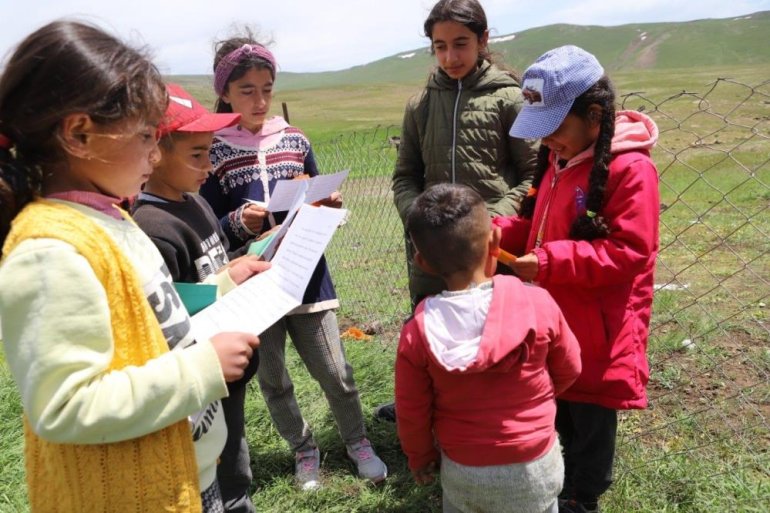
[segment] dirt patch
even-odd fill
[[[620,67],[625,68],[637,68],[646,69],[654,67],[657,59],[658,46],[671,36],[667,33],[652,39],[648,36],[646,39],[636,38],[629,44],[619,58]]]
[[[648,388],[654,424],[665,424],[679,418],[686,418],[704,432],[718,438],[735,437],[752,440],[760,446],[770,447],[770,386],[768,382],[769,362],[765,347],[747,333],[740,331],[732,331],[708,341],[709,348],[701,348],[697,344],[691,349],[684,348],[660,363],[659,368],[653,367],[651,378]]]

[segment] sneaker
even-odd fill
[[[395,423],[396,419],[395,403],[385,403],[387,404],[382,404],[376,407],[373,412],[375,419],[388,422]]]
[[[304,491],[314,490],[320,488],[319,467],[320,469],[320,452],[318,448],[308,450],[295,453],[295,478],[300,488]]]
[[[376,455],[368,439],[362,438],[360,441],[346,446],[348,457],[356,464],[359,477],[363,479],[367,479],[376,484],[384,480],[387,476],[387,468],[383,461]]]
[[[601,511],[598,505],[598,502],[588,503],[583,503],[579,502],[574,499],[569,499],[562,504],[560,500],[559,509],[559,513],[600,513]]]

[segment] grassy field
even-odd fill
[[[770,66],[677,70],[624,71],[613,74],[621,96],[631,93],[625,106],[649,112],[661,126],[661,142],[654,155],[661,175],[661,249],[656,282],[664,287],[656,293],[649,351],[652,369],[649,410],[621,414],[615,484],[602,505],[607,513],[644,512],[766,512],[770,503],[770,304],[770,84]],[[373,488],[355,478],[320,389],[308,375],[292,347],[287,356],[300,405],[322,448],[324,489],[316,493],[300,494],[292,485],[293,458],[272,425],[258,390],[253,386],[247,405],[247,431],[253,458],[257,511],[272,512],[440,512],[440,486],[417,487],[412,483],[392,425],[371,421],[371,407],[393,397],[392,369],[399,324],[408,312],[402,231],[388,190],[394,152],[386,143],[387,127],[398,126],[406,99],[421,88],[419,81],[396,85],[335,87],[298,91],[278,91],[274,111],[287,101],[292,122],[303,128],[315,143],[321,170],[353,169],[342,191],[352,217],[337,234],[327,254],[343,305],[339,313],[342,329],[357,325],[373,335],[369,341],[346,341],[346,352],[354,368],[371,440],[391,470],[385,485]],[[0,365],[0,512],[26,512],[19,396],[5,366]],[[211,102],[204,78],[184,79],[194,93]],[[721,76],[735,81],[723,81],[709,88]]]

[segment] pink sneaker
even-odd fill
[[[295,453],[295,478],[298,484],[303,491],[308,491],[320,488],[320,480],[319,476],[320,462],[320,452],[317,447],[309,450]]]
[[[363,479],[367,479],[376,484],[384,480],[387,476],[387,468],[383,461],[376,455],[368,439],[363,438],[357,442],[346,446],[348,457],[356,464],[359,477]]]

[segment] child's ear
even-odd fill
[[[593,129],[599,127],[602,118],[603,110],[601,106],[597,104],[591,104],[588,109],[588,118],[589,128]]]
[[[501,228],[494,225],[490,233],[488,243],[488,251],[484,269],[485,274],[488,278],[494,276],[497,266],[497,257],[499,256],[501,236]]]
[[[479,38],[479,44],[480,48],[484,48],[488,46],[489,36],[489,30],[486,30],[483,35]]]
[[[416,265],[423,271],[428,274],[435,275],[437,276],[438,274],[432,267],[428,262],[426,262],[421,253],[417,250],[416,250],[413,257],[415,265]]]
[[[64,117],[60,125],[60,136],[64,151],[74,157],[82,159],[88,159],[92,157],[89,142],[94,139],[90,135],[94,129],[94,123],[88,114],[84,113],[74,113]]]

